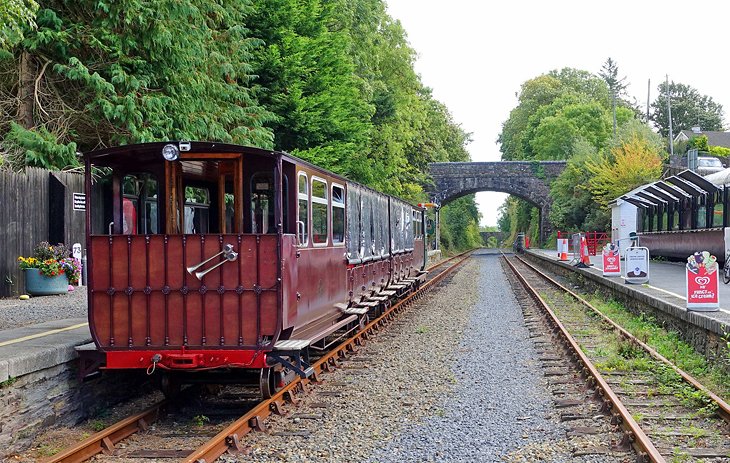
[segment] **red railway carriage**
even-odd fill
[[[253,371],[265,396],[271,394],[295,373],[307,376],[309,349],[324,349],[341,334],[356,329],[397,295],[412,288],[423,278],[425,261],[423,210],[352,182],[285,153],[219,143],[173,142],[123,146],[86,153],[87,227],[89,254],[89,322],[96,349],[85,354],[107,369],[143,369],[160,374],[169,393],[182,381],[239,381]]]

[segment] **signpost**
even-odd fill
[[[621,271],[619,249],[615,243],[607,243],[604,247],[602,252],[603,268],[603,276],[621,276]]]
[[[645,247],[633,247],[627,249],[625,258],[626,264],[625,283],[630,284],[641,284],[649,282],[649,250]]]
[[[706,251],[693,253],[693,255],[688,257],[686,267],[686,289],[687,309],[699,311],[719,311],[719,278],[718,265],[715,257]]]

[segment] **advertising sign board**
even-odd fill
[[[715,311],[719,310],[719,278],[718,265],[715,257],[706,251],[695,253],[687,258],[686,273],[686,290],[687,310],[710,311]]]
[[[631,284],[641,284],[649,282],[649,250],[645,247],[631,247],[626,250],[625,265],[626,272],[624,278],[626,283]]]
[[[603,276],[621,276],[620,255],[619,248],[616,243],[607,243],[604,247],[602,252],[603,270]]]

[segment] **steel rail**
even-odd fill
[[[631,415],[603,377],[584,353],[578,344],[545,301],[509,260],[505,256],[504,260],[528,292],[547,315],[573,353],[578,358],[602,392],[603,397],[608,400],[613,411],[621,417],[620,424],[628,434],[632,445],[638,452],[646,455],[654,463],[665,463],[665,460]]]
[[[187,457],[184,462],[212,462],[231,447],[240,448],[240,438],[253,429],[261,429],[262,420],[281,407],[286,399],[293,402],[296,390],[301,390],[312,381],[298,378],[270,398],[262,402]],[[161,401],[142,412],[124,419],[99,432],[95,433],[79,443],[43,461],[47,463],[81,463],[100,453],[111,453],[115,444],[137,432],[146,430],[151,423],[156,422],[169,401]],[[463,257],[463,259],[453,264],[417,289],[411,295],[395,304],[348,340],[344,341],[336,348],[313,364],[316,373],[325,370],[344,352],[354,350],[354,345],[359,344],[380,325],[391,318],[407,304],[419,297],[428,289],[442,279],[465,260],[472,251],[467,251],[450,258],[442,260],[429,267],[430,271]]]
[[[594,313],[620,333],[623,337],[641,347],[646,351],[654,358],[665,364],[678,374],[688,383],[697,389],[708,395],[712,401],[716,403],[718,407],[718,413],[726,422],[730,423],[730,405],[717,395],[711,391],[688,373],[681,369],[650,346],[637,338],[625,329],[616,323],[580,296],[545,274],[530,263],[517,256],[519,260],[539,274],[553,285],[566,292],[578,301],[587,307]]]
[[[124,419],[117,423],[89,437],[76,445],[45,460],[46,463],[79,463],[85,461],[102,452],[107,453],[113,451],[115,444],[135,433],[141,430],[146,430],[150,424],[155,422],[160,416],[168,402],[162,401],[142,412]]]
[[[297,378],[269,399],[261,403],[245,415],[227,427],[205,444],[197,449],[183,460],[184,463],[211,463],[231,448],[242,450],[241,438],[253,429],[261,429],[263,425],[263,420],[280,409],[285,399],[291,401],[295,400],[295,391],[302,391],[304,387],[312,382],[318,382],[317,374],[327,369],[336,359],[347,352],[351,352],[379,326],[391,318],[408,304],[425,293],[429,289],[439,282],[465,261],[472,251],[468,251],[451,258],[438,265],[443,265],[459,258],[463,258],[442,271],[439,275],[428,281],[406,298],[396,303],[379,317],[375,319],[358,332],[321,358],[312,365],[315,373],[312,380]]]

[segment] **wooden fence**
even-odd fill
[[[85,213],[81,210],[74,210],[74,193],[77,194],[77,206],[79,206],[79,194],[83,193],[83,176],[79,174],[56,172],[35,168],[29,168],[20,173],[0,172],[0,297],[13,296],[23,293],[25,285],[23,273],[18,269],[17,256],[30,256],[36,245],[43,240],[53,243],[63,242],[70,247],[74,243],[81,243],[85,249]]]

